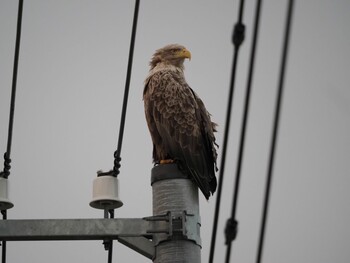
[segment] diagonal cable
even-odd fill
[[[132,71],[133,58],[137,26],[138,16],[139,10],[140,0],[135,0],[135,4],[132,29],[130,45],[128,62],[126,79],[124,95],[122,110],[121,117],[119,134],[117,150],[115,151],[114,156],[115,160],[114,161],[113,176],[117,177],[119,173],[120,164],[121,158],[121,153],[123,138],[125,123],[127,106],[131,75]]]
[[[283,92],[284,79],[287,61],[287,57],[289,44],[290,33],[292,21],[293,9],[294,0],[289,0],[287,13],[286,20],[284,40],[283,47],[279,80],[278,87],[278,91],[276,101],[274,120],[273,129],[272,139],[270,149],[270,153],[265,193],[261,224],[259,240],[257,256],[256,262],[259,263],[261,262],[263,250],[266,226],[268,211],[270,195],[272,178],[273,172],[274,160],[276,145],[277,140],[281,106],[282,102]]]
[[[240,182],[241,174],[241,170],[244,152],[244,148],[246,131],[248,116],[250,100],[251,89],[253,77],[256,50],[259,28],[260,20],[261,0],[257,0],[256,4],[253,37],[250,58],[247,86],[246,90],[245,99],[244,109],[241,129],[239,151],[237,164],[236,171],[236,175],[232,205],[231,218],[228,219],[225,230],[227,250],[226,251],[226,263],[230,261],[232,242],[236,237],[237,231],[238,223],[236,219],[236,214]]]
[[[217,230],[219,215],[221,199],[222,189],[222,182],[223,184],[225,165],[228,140],[231,116],[234,90],[236,76],[236,72],[239,50],[241,45],[244,40],[245,27],[242,22],[244,5],[244,0],[240,0],[240,5],[237,23],[235,25],[233,34],[232,41],[234,45],[234,54],[233,58],[231,75],[230,86],[227,109],[224,135],[223,144],[223,149],[222,151],[220,168],[218,184],[218,189],[215,208],[213,225],[211,241],[209,259],[209,263],[213,263],[215,249]]]
[[[2,177],[6,178],[10,175],[10,171],[11,165],[10,167],[11,159],[10,160],[11,152],[12,140],[14,119],[15,103],[16,96],[17,80],[18,67],[19,57],[20,46],[21,34],[22,19],[23,7],[23,0],[19,0],[18,10],[17,23],[16,37],[15,48],[14,60],[13,73],[12,84],[11,99],[10,108],[9,121],[8,132],[7,149],[4,155],[4,168],[0,175]]]
[[[135,0],[135,4],[133,20],[131,36],[129,52],[127,71],[122,109],[120,125],[118,141],[117,149],[114,153],[114,166],[112,172],[103,173],[103,175],[107,175],[111,174],[116,177],[118,176],[119,172],[121,157],[121,153],[125,123],[129,92],[133,61],[133,57],[136,37],[137,26],[138,16],[139,12],[140,0]],[[113,259],[113,240],[105,240],[104,242],[106,247],[108,251],[108,263],[112,263]],[[112,210],[105,211],[105,218],[114,218],[114,209],[110,209]]]
[[[133,58],[136,36],[138,16],[139,12],[140,0],[135,0],[135,3],[133,19],[131,37],[130,44],[128,61],[126,78],[124,94],[122,109],[120,124],[118,142],[117,149],[114,153],[114,165],[113,170],[103,173],[99,173],[99,176],[103,176],[110,175],[117,177],[120,172],[119,170],[120,166],[121,156],[121,152],[123,139],[125,124],[128,99],[132,69],[133,62]],[[108,263],[112,263],[113,249],[113,240],[104,240],[103,244],[104,244],[105,248],[108,252]],[[104,218],[114,218],[114,209],[109,210],[105,210]]]
[[[10,108],[9,121],[8,134],[7,149],[4,155],[4,168],[0,175],[2,177],[7,179],[10,174],[11,162],[11,157],[10,159],[11,153],[12,140],[13,128],[14,119],[15,103],[16,94],[17,80],[18,66],[19,58],[20,44],[21,34],[22,18],[23,8],[23,0],[19,0],[18,9],[17,21],[16,38],[15,47],[14,62],[13,73],[12,84],[11,99]],[[6,263],[6,256],[7,246],[6,241],[3,241],[1,245],[2,245],[2,263]],[[7,210],[2,210],[1,213],[4,221],[7,219]]]

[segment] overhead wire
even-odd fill
[[[253,33],[253,37],[250,56],[250,61],[248,75],[247,85],[245,97],[244,109],[243,113],[240,137],[240,141],[235,181],[233,198],[232,203],[232,208],[231,217],[227,221],[225,230],[226,238],[225,242],[227,246],[226,253],[225,262],[229,263],[230,259],[231,252],[232,242],[235,238],[237,233],[238,222],[236,219],[236,214],[241,174],[241,169],[243,160],[244,152],[246,130],[249,110],[250,98],[254,69],[256,49],[258,37],[259,27],[260,22],[261,0],[257,0],[256,4],[254,26]]]
[[[7,147],[6,151],[4,154],[4,170],[0,173],[0,177],[7,179],[10,174],[11,164],[10,166],[11,160],[11,150],[12,144],[13,126],[14,120],[15,104],[17,83],[18,67],[20,46],[21,34],[22,21],[23,7],[23,0],[19,0],[18,7],[17,24],[15,46],[14,62],[13,71],[11,98],[10,107],[8,132]],[[6,263],[6,254],[7,248],[6,241],[2,241],[2,263]],[[7,210],[1,210],[1,213],[4,221],[7,219]]]
[[[140,0],[136,0],[135,3],[134,13],[133,20],[130,45],[128,61],[126,78],[124,95],[122,109],[120,125],[118,141],[117,149],[114,153],[114,166],[112,175],[116,177],[118,176],[119,172],[121,157],[122,144],[123,140],[124,131],[126,115],[128,99],[132,69],[134,49],[136,37],[137,25],[139,9],[140,4]]]
[[[278,88],[275,107],[275,112],[274,117],[272,138],[271,142],[269,159],[265,190],[265,191],[260,231],[259,239],[256,262],[261,263],[264,244],[269,204],[274,164],[276,145],[278,136],[278,132],[281,108],[283,95],[285,74],[287,62],[287,58],[289,45],[290,34],[292,22],[294,0],[289,0],[287,9],[287,13],[286,17],[284,38],[279,79],[278,84]]]
[[[120,161],[121,163],[121,154],[123,138],[125,126],[127,106],[128,102],[128,98],[130,87],[130,83],[132,70],[134,49],[135,45],[137,26],[138,16],[139,12],[140,0],[135,0],[134,14],[133,17],[131,37],[129,51],[127,70],[123,100],[121,116],[117,149],[114,153],[114,164],[113,169],[109,172],[104,173],[100,173],[99,176],[107,175],[111,175],[117,177],[120,172],[119,169],[121,166]],[[113,240],[104,240],[105,249],[108,251],[108,263],[112,263],[113,257]],[[114,209],[109,210],[105,210],[105,218],[109,218],[114,219]]]
[[[216,199],[216,203],[214,215],[213,226],[211,240],[209,259],[209,263],[213,263],[214,257],[216,240],[218,223],[222,191],[222,187],[224,176],[228,138],[230,126],[232,108],[234,91],[236,75],[236,71],[238,59],[239,49],[244,40],[245,32],[245,27],[242,22],[243,18],[244,0],[241,0],[239,10],[238,16],[238,20],[235,25],[232,38],[232,42],[234,47],[230,85],[228,100],[226,118],[223,145],[220,168],[218,184],[218,189]]]
[[[2,177],[6,178],[10,175],[11,161],[11,150],[12,146],[13,126],[14,122],[15,102],[16,98],[17,78],[18,72],[19,54],[20,50],[21,30],[22,22],[23,4],[23,0],[19,0],[18,10],[16,35],[15,48],[14,60],[13,73],[12,83],[11,98],[9,118],[7,148],[6,152],[4,154],[4,168],[0,175]]]

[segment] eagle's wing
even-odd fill
[[[171,158],[175,159],[181,168],[188,173],[207,198],[216,190],[216,180],[214,168],[216,159],[216,153],[214,147],[215,139],[213,133],[213,125],[203,103],[187,84],[181,73],[169,70],[164,70],[153,74],[147,81],[144,92],[144,98],[146,119],[148,124],[154,145],[153,157],[157,162],[162,158]]]

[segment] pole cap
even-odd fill
[[[181,171],[176,163],[173,163],[169,164],[160,164],[153,167],[151,171],[151,185],[156,182],[161,180],[178,179],[189,179],[189,177]]]

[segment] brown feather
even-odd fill
[[[153,161],[157,164],[160,160],[169,159],[174,159],[178,165],[199,187],[207,199],[216,191],[216,182],[215,171],[217,170],[216,163],[217,156],[214,132],[216,129],[216,124],[211,121],[210,115],[206,109],[203,102],[197,95],[188,85],[184,77],[183,70],[183,64],[184,58],[172,57],[175,49],[184,49],[184,47],[177,45],[170,45],[162,49],[157,50],[152,59],[150,72],[146,80],[143,95],[146,120],[149,128],[153,143]]]

